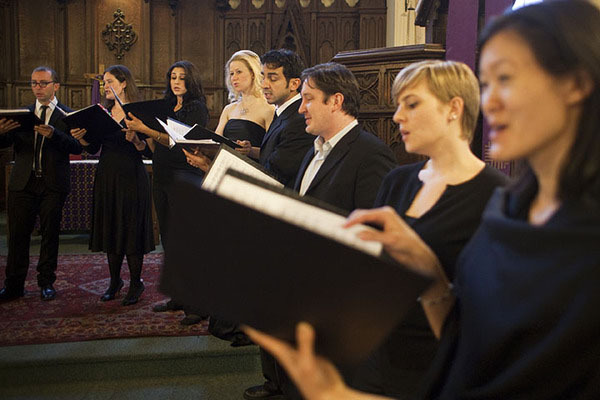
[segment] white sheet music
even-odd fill
[[[226,173],[228,169],[232,169],[250,176],[263,182],[271,184],[280,187],[285,186],[278,181],[252,165],[246,162],[225,150],[220,150],[212,164],[202,183],[202,188],[210,192],[214,192],[222,178]]]
[[[158,118],[156,119],[166,131],[169,137],[169,148],[171,148],[177,143],[182,143],[186,142],[185,135],[197,125],[191,127],[178,121],[168,118],[166,123],[162,121]]]
[[[340,215],[256,185],[230,175],[225,175],[220,181],[215,191],[219,195],[256,210],[279,219],[298,226],[374,256],[379,256],[382,250],[382,243],[365,241],[356,236],[358,232],[374,228],[363,225],[355,225],[349,228],[343,228],[346,218]]]

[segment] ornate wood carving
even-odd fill
[[[88,88],[79,87],[81,88],[70,88],[68,91],[67,101],[71,108],[78,109],[82,108],[88,105],[88,100],[86,94],[88,92]]]
[[[413,62],[428,59],[443,59],[445,54],[443,46],[427,44],[423,45],[406,46],[368,50],[359,50],[340,53],[335,56],[334,61],[342,63],[352,70],[359,84],[361,99],[361,105],[359,119],[365,129],[379,137],[394,151],[399,164],[411,163],[423,159],[423,157],[406,153],[397,126],[392,120],[395,107],[391,98],[391,90],[393,81],[398,72],[405,66]]]
[[[255,0],[238,0],[235,5],[229,0],[228,4],[231,8],[222,12],[223,24],[225,32],[223,63],[234,49],[253,48],[256,44],[253,37],[256,27],[250,22],[259,18],[264,21],[265,31],[264,50],[283,47],[296,51],[304,60],[308,66],[331,60],[337,52],[369,47],[385,47],[386,0],[372,0],[368,1],[352,0],[267,0],[258,8],[259,3]],[[241,35],[236,35],[231,27],[232,21],[240,21],[239,26],[242,30]],[[365,19],[371,22],[362,24]]]
[[[102,37],[104,42],[110,51],[115,51],[115,55],[118,60],[121,60],[124,56],[124,51],[129,51],[132,45],[135,44],[138,38],[137,34],[133,29],[132,25],[125,23],[125,14],[118,8],[113,15],[114,19],[112,23],[106,24],[106,28],[102,32]]]
[[[265,45],[265,25],[264,20],[260,19],[253,19],[248,21],[248,36],[249,48],[253,51],[259,55],[264,54],[266,50]]]

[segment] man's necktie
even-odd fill
[[[42,147],[43,135],[36,133],[36,136],[34,152],[34,169],[36,177],[42,177],[42,167],[41,163],[42,151]],[[42,110],[41,112],[40,119],[45,125],[46,116],[46,112],[49,106],[45,105],[40,106]]]

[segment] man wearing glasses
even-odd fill
[[[37,278],[42,300],[52,300],[57,296],[53,285],[56,275],[60,223],[63,205],[70,189],[70,176],[69,153],[78,154],[82,153],[82,147],[76,139],[65,133],[66,127],[61,121],[65,112],[71,110],[58,102],[55,94],[60,86],[57,74],[52,68],[42,66],[34,69],[30,83],[37,102],[27,107],[41,120],[31,131],[19,129],[19,125],[12,120],[0,119],[0,148],[13,146],[15,163],[9,179],[7,204],[8,216],[8,252],[5,285],[0,291],[0,301],[14,300],[25,295],[24,286],[29,264],[29,247],[36,216],[40,216],[41,233],[42,237],[39,261],[37,267],[38,274]]]

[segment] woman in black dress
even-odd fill
[[[237,142],[249,141],[253,147],[260,147],[264,136],[272,121],[275,108],[265,100],[262,90],[261,60],[257,54],[249,50],[240,50],[232,55],[225,67],[225,82],[229,92],[229,104],[223,109],[215,132]],[[211,160],[198,150],[192,153],[184,150],[189,164],[205,171],[210,167]]]
[[[600,122],[600,11],[587,1],[555,0],[525,7],[495,19],[482,33],[480,66],[483,112],[490,125],[491,155],[500,160],[525,159],[526,171],[514,186],[496,192],[486,207],[480,227],[459,258],[452,289],[436,256],[390,208],[356,212],[349,223],[366,222],[381,224],[383,232],[361,234],[363,239],[381,241],[389,254],[408,267],[429,273],[437,282],[420,297],[433,329],[445,326],[441,346],[423,394],[424,398],[449,399],[499,399],[600,398],[600,347],[598,343],[600,294],[597,288],[600,276]],[[269,336],[249,331],[253,339],[276,354],[309,399],[330,398],[361,399],[382,398],[348,389],[331,363],[315,356],[313,350],[314,332],[308,324],[301,324],[298,330],[298,350]]]
[[[153,198],[158,220],[163,250],[167,253],[168,243],[167,233],[168,228],[171,188],[173,183],[179,179],[202,181],[203,171],[188,164],[180,146],[176,145],[169,147],[168,135],[154,130],[148,127],[140,120],[130,113],[126,122],[130,130],[143,133],[149,138],[145,140],[153,152]],[[191,126],[195,125],[206,126],[209,116],[198,70],[193,63],[184,60],[175,62],[169,69],[166,75],[165,99],[174,112],[177,120]],[[200,322],[203,318],[197,313],[170,300],[166,303],[157,305],[152,309],[156,312],[170,311],[185,309],[186,316],[181,322],[184,326]],[[136,134],[132,139],[134,143],[144,146]]]
[[[479,113],[479,88],[478,81],[469,67],[462,63],[450,61],[423,61],[404,68],[395,79],[392,89],[392,95],[398,107],[393,119],[399,125],[406,152],[428,156],[427,161],[399,167],[389,173],[382,183],[373,207],[391,206],[432,250],[449,278],[453,279],[458,255],[477,229],[484,209],[495,188],[508,183],[508,178],[476,157],[471,151],[470,146]],[[356,371],[350,382],[353,387],[373,393],[404,397],[416,391],[420,376],[424,375],[436,352],[437,342],[430,329],[422,309],[416,303],[414,308],[392,332],[381,347]]]
[[[121,130],[109,132],[103,137],[101,142],[89,143],[83,139],[85,129],[75,129],[70,132],[83,146],[88,153],[94,154],[101,150],[94,183],[94,197],[90,246],[91,251],[102,251],[107,253],[110,275],[110,285],[102,297],[102,301],[113,300],[124,284],[120,276],[122,261],[126,256],[130,274],[130,283],[128,291],[122,302],[123,306],[137,303],[145,287],[141,279],[143,255],[155,249],[152,227],[150,189],[149,179],[138,148],[131,142],[132,132],[125,133]],[[138,100],[139,95],[137,87],[130,71],[124,65],[112,65],[104,73],[105,100],[104,104],[116,121],[122,121],[125,117],[124,111],[115,100],[111,87],[124,103]]]

